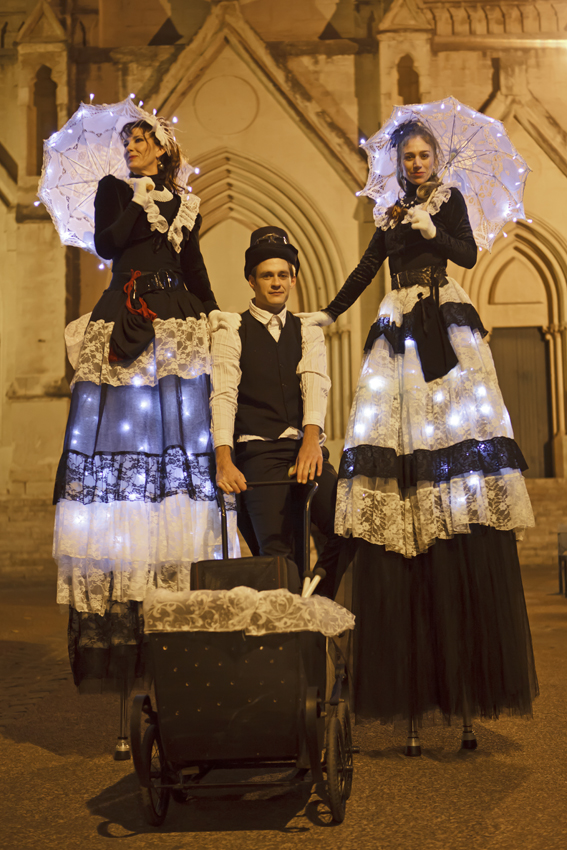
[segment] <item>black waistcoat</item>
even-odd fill
[[[247,311],[242,314],[242,322],[239,330],[242,346],[240,365],[242,374],[238,394],[238,405],[235,422],[235,436],[252,435],[276,440],[288,426],[302,429],[303,409],[300,382],[296,370],[302,356],[301,321],[288,311],[278,342],[273,338],[265,326]]]

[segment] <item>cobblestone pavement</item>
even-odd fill
[[[53,603],[54,588],[5,589],[0,592],[0,738],[3,756],[0,783],[3,805],[0,846],[5,850],[96,850],[100,848],[222,850],[226,848],[336,850],[562,850],[567,846],[567,829],[564,816],[567,787],[563,739],[565,706],[567,702],[567,600],[557,595],[555,568],[525,568],[524,577],[541,690],[532,722],[510,718],[475,724],[480,748],[472,754],[459,751],[459,729],[434,727],[422,731],[423,758],[409,760],[402,755],[405,732],[377,725],[355,729],[355,738],[362,750],[355,763],[355,779],[344,825],[331,825],[325,804],[307,788],[242,795],[217,794],[181,805],[173,802],[162,828],[149,827],[143,818],[132,762],[113,762],[112,754],[118,729],[118,699],[113,695],[79,696],[74,689],[66,660],[66,618]]]

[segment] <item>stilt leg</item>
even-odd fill
[[[464,700],[463,719],[463,729],[461,743],[461,749],[468,750],[475,750],[477,747],[477,742],[475,734],[472,728],[472,720],[467,705],[466,699]]]
[[[417,730],[417,725],[414,718],[410,716],[408,723],[408,736],[404,750],[404,754],[409,757],[416,757],[421,756],[421,748]]]
[[[125,760],[129,760],[131,757],[130,746],[128,740],[127,727],[128,729],[128,693],[127,678],[125,674],[120,695],[120,726],[119,733],[113,759],[118,761]]]

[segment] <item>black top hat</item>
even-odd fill
[[[256,230],[251,234],[250,245],[245,254],[245,278],[248,279],[253,269],[262,262],[268,259],[277,258],[285,260],[293,265],[297,274],[300,264],[298,257],[298,251],[289,241],[286,231],[276,226],[266,226]]]

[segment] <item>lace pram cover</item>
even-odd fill
[[[157,590],[149,593],[144,601],[145,632],[211,631],[218,632],[243,631],[249,635],[311,631],[320,632],[328,637],[338,635],[346,629],[354,628],[354,615],[328,598],[316,595],[305,599],[285,589],[258,591],[248,587],[237,587],[231,590],[207,590],[176,592]]]

